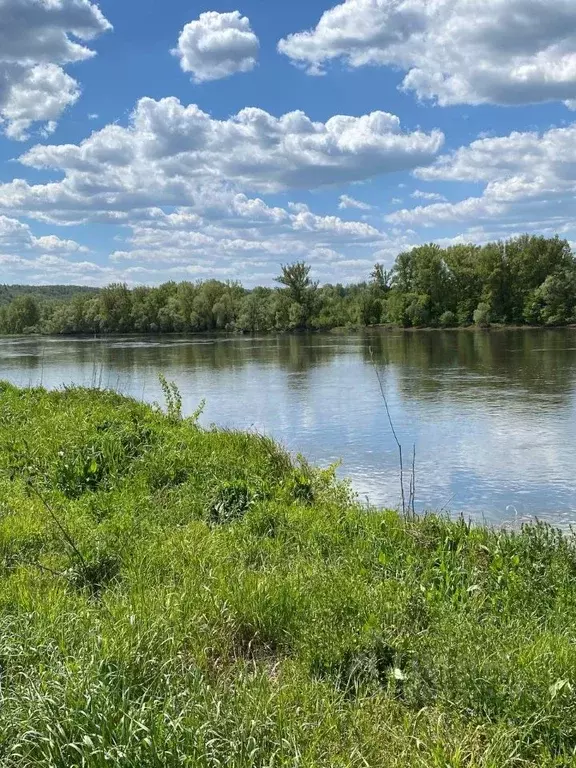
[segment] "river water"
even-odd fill
[[[368,331],[363,333],[252,337],[169,337],[93,339],[40,338],[0,339],[0,378],[22,385],[42,385],[54,388],[69,384],[108,386],[143,400],[162,402],[159,373],[178,383],[186,414],[193,413],[202,399],[207,400],[201,423],[253,430],[272,435],[288,449],[324,466],[341,460],[339,475],[349,478],[360,497],[378,505],[397,506],[400,502],[398,455],[376,374],[376,364],[407,465],[411,464],[414,445],[416,453],[416,509],[444,510],[480,521],[511,524],[533,516],[565,527],[576,520],[576,329],[543,330],[441,331]]]

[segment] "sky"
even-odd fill
[[[0,0],[0,283],[103,285],[118,281],[132,285],[203,279],[239,280],[247,286],[272,283],[282,264],[305,259],[322,283],[366,280],[375,261],[391,267],[397,254],[421,243],[480,243],[526,232],[560,236],[576,244],[576,2],[572,0],[343,0],[249,0],[209,3],[174,0]]]

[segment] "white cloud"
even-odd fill
[[[104,214],[121,218],[123,212],[159,205],[186,206],[205,205],[206,199],[217,200],[230,191],[276,192],[285,189],[312,188],[367,179],[390,172],[423,166],[433,161],[443,142],[442,132],[403,132],[396,116],[382,112],[356,117],[337,115],[324,122],[312,122],[303,112],[292,112],[277,118],[260,109],[248,108],[227,120],[216,120],[195,105],[183,106],[175,97],[158,101],[145,98],[139,101],[128,126],[108,125],[77,145],[37,145],[19,159],[25,166],[62,172],[63,180],[33,185],[18,179],[0,186],[0,209],[20,210],[33,215],[48,215],[54,220],[77,221]]]
[[[345,0],[323,14],[315,28],[291,35],[279,43],[279,50],[313,74],[320,74],[324,65],[331,60],[343,59],[352,67],[371,65],[391,66],[407,72],[401,88],[415,92],[419,98],[436,100],[440,105],[492,103],[506,105],[552,101],[576,101],[576,4],[571,0]]]
[[[63,111],[78,99],[80,92],[79,84],[63,70],[62,65],[85,60],[93,56],[94,52],[79,41],[88,41],[112,27],[97,6],[87,0],[0,0],[0,124],[5,123],[4,130],[9,138],[24,140],[33,123],[47,123],[48,132],[52,131]]]
[[[44,131],[48,134],[55,130],[57,120],[65,108],[73,103],[78,99],[80,92],[77,82],[58,66],[51,64],[41,64],[32,68],[20,67],[12,70],[10,84],[3,97],[1,113],[7,124],[5,131],[7,137],[16,140],[26,140],[29,129],[33,122],[48,122]]]
[[[37,238],[33,238],[33,247],[42,251],[51,253],[55,252],[62,253],[84,253],[90,251],[87,247],[79,245],[76,241],[69,239],[63,239],[55,235],[50,235]]]
[[[42,255],[37,257],[27,258],[12,254],[4,254],[0,252],[0,266],[2,270],[3,280],[8,283],[47,284],[68,284],[92,286],[99,286],[115,282],[125,282],[131,284],[139,282],[136,269],[119,270],[108,266],[89,261],[72,261],[55,255]]]
[[[62,239],[54,235],[35,237],[28,225],[14,218],[0,215],[0,252],[15,251],[21,252],[36,251],[56,253],[88,252],[87,248],[72,240]]]
[[[494,181],[506,177],[516,178],[523,175],[536,179],[546,177],[558,180],[563,179],[573,182],[576,178],[576,123],[562,128],[553,128],[541,134],[537,132],[513,132],[507,136],[480,139],[451,153],[441,156],[431,168],[418,169],[417,177],[427,180],[442,180],[484,182]]]
[[[387,221],[397,224],[431,225],[450,222],[472,222],[499,221],[507,226],[526,231],[549,231],[563,233],[573,229],[573,215],[576,204],[576,123],[562,128],[553,128],[544,132],[514,132],[507,136],[481,139],[439,158],[432,167],[419,169],[414,173],[420,178],[431,181],[437,180],[483,184],[484,188],[480,196],[467,198],[455,203],[445,202],[398,211],[388,216]]]
[[[438,193],[419,190],[417,188],[410,196],[415,199],[420,199],[430,201],[440,201],[444,202],[446,199],[444,196]]]
[[[81,279],[83,283],[90,272],[86,262],[73,262],[68,259],[71,255],[87,253],[89,249],[73,240],[66,240],[54,235],[35,236],[28,225],[16,219],[0,215],[0,266],[2,270],[2,280],[6,283],[22,281],[31,282],[71,283]],[[93,265],[95,270],[103,269]]]
[[[291,204],[288,209],[267,206],[262,200],[240,199],[236,195],[218,210],[214,207],[207,208],[203,216],[189,209],[179,209],[170,213],[152,209],[138,221],[131,222],[126,244],[111,255],[111,262],[117,266],[124,264],[156,265],[160,269],[182,270],[193,266],[210,274],[210,268],[223,271],[214,273],[241,280],[248,285],[267,283],[278,273],[280,263],[296,258],[304,259],[316,265],[317,276],[324,280],[334,281],[334,270],[338,270],[338,280],[366,278],[365,270],[360,274],[359,264],[374,263],[374,251],[397,253],[410,242],[405,233],[390,235],[362,222],[345,221],[335,216],[322,216],[315,214],[302,204]],[[246,214],[253,210],[254,218]]]
[[[477,220],[482,220],[486,218],[503,215],[504,211],[503,206],[480,198],[470,198],[456,203],[437,203],[426,206],[421,206],[411,209],[403,209],[390,214],[386,218],[387,222],[399,225],[404,224],[430,226],[443,223]]]
[[[239,11],[224,13],[210,11],[200,15],[198,19],[186,24],[179,36],[178,47],[171,52],[179,58],[181,67],[184,72],[191,73],[195,82],[199,83],[223,78],[239,72],[248,72],[255,67],[259,50],[259,41],[251,28],[249,19],[241,15]]]
[[[370,241],[374,241],[379,239],[383,236],[376,228],[363,222],[345,221],[338,217],[334,216],[318,216],[309,211],[304,212],[300,212],[292,216],[292,224],[294,229],[320,233],[333,233],[339,235],[349,235],[355,238]]]
[[[367,211],[372,209],[372,206],[364,202],[358,200],[348,195],[345,194],[340,196],[339,201],[339,209],[356,209],[363,210]]]

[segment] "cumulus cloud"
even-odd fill
[[[184,72],[191,73],[194,81],[198,83],[224,78],[239,72],[250,72],[256,65],[259,48],[259,40],[252,30],[249,19],[241,15],[239,11],[224,13],[211,11],[200,14],[199,18],[185,25],[180,34],[177,47],[171,52],[179,58],[181,67]]]
[[[89,249],[73,240],[61,238],[55,235],[47,235],[36,237],[28,225],[14,218],[0,215],[0,265],[4,282],[62,282],[67,283],[74,282],[76,277],[86,278],[90,271],[86,266],[89,262],[81,262],[69,261],[72,256],[87,253]]]
[[[261,201],[235,196],[222,205],[217,214],[213,207],[202,215],[184,207],[170,213],[152,208],[145,217],[130,224],[132,234],[128,241],[142,252],[149,251],[148,260],[186,261],[192,251],[209,259],[232,257],[237,253],[270,254],[281,256],[307,253],[313,248],[331,249],[335,243],[341,248],[381,245],[388,239],[386,234],[362,222],[346,221],[334,216],[321,216],[313,213],[305,206],[296,206],[296,211],[270,207]],[[114,254],[115,259],[134,259],[134,253],[124,251]],[[241,203],[240,219],[238,206],[239,198]]]
[[[66,107],[72,104],[78,99],[80,92],[77,82],[58,66],[51,64],[42,64],[31,68],[21,67],[10,68],[9,85],[6,89],[3,96],[0,88],[1,113],[6,123],[5,133],[8,138],[22,140],[28,139],[28,131],[33,122],[45,122],[44,135],[52,133],[56,126],[56,122]],[[3,70],[6,77],[8,69]]]
[[[357,278],[361,261],[370,261],[372,252],[405,244],[365,222],[349,220],[333,215],[319,215],[298,201],[284,206],[268,204],[265,194],[362,180],[404,168],[412,169],[434,161],[444,139],[440,132],[404,132],[397,117],[382,111],[358,117],[336,116],[323,123],[313,121],[300,111],[277,117],[251,107],[226,120],[216,120],[194,105],[185,107],[175,97],[157,101],[147,98],[139,102],[127,126],[108,125],[79,144],[38,144],[18,159],[27,167],[61,175],[60,179],[34,184],[19,178],[0,186],[0,210],[58,224],[105,222],[127,228],[127,236],[118,235],[119,245],[111,257],[115,269],[163,264],[163,270],[205,270],[201,274],[219,274],[252,282],[268,282],[276,275],[279,263],[292,258],[308,258],[312,252],[341,254],[338,265],[340,279]],[[140,277],[150,279],[148,271]]]
[[[504,177],[513,178],[524,176],[536,179],[543,177],[553,179],[555,183],[563,179],[569,183],[576,179],[576,123],[562,128],[553,128],[542,133],[533,131],[529,132],[514,131],[507,136],[478,139],[469,145],[442,156],[429,168],[418,169],[417,176],[428,181],[437,180],[468,181],[495,181]]]
[[[431,225],[449,222],[499,220],[512,227],[530,230],[565,232],[573,228],[573,214],[576,202],[576,124],[560,128],[554,128],[544,132],[514,132],[507,136],[481,139],[439,158],[431,167],[418,169],[415,173],[418,177],[430,181],[441,180],[446,181],[483,183],[483,194],[453,203],[442,202],[399,211],[386,217],[389,222],[397,224]]]
[[[358,200],[348,195],[345,194],[340,196],[339,201],[339,209],[343,210],[346,209],[357,209],[367,211],[372,209],[371,205],[364,202]]]
[[[65,254],[65,253],[88,252],[87,248],[70,239],[62,239],[55,235],[35,237],[28,225],[14,218],[0,215],[0,252],[15,251],[20,252],[37,251]]]
[[[46,254],[35,257],[27,257],[11,254],[4,254],[0,251],[0,265],[4,280],[8,283],[49,284],[68,284],[92,286],[100,286],[115,282],[125,282],[129,284],[138,284],[140,276],[146,279],[138,268],[130,268],[123,270],[89,261],[73,261],[63,257]],[[150,270],[153,280],[159,274],[154,270]]]
[[[417,189],[410,196],[415,199],[420,199],[430,201],[445,201],[446,199],[444,196],[438,193],[425,191]]]
[[[507,105],[553,101],[576,103],[576,4],[571,0],[346,0],[323,14],[315,28],[293,34],[279,42],[279,51],[314,74],[321,74],[327,62],[342,58],[352,67],[379,65],[395,67],[406,72],[401,88],[417,93],[418,98],[435,100],[441,105],[489,103]]]
[[[373,241],[377,240],[381,237],[381,233],[374,227],[363,222],[351,221],[345,221],[338,217],[334,216],[320,216],[308,211],[301,211],[291,217],[294,229],[318,233],[334,233],[340,235],[345,234],[361,240]]]
[[[338,270],[339,279],[364,279],[374,261],[374,252],[396,254],[410,242],[405,233],[391,236],[361,222],[344,221],[338,217],[316,215],[303,204],[293,204],[287,210],[267,206],[264,201],[236,197],[229,200],[226,208],[222,207],[218,213],[213,208],[205,216],[184,207],[169,213],[157,209],[148,211],[148,217],[132,223],[125,247],[111,254],[111,262],[118,268],[125,264],[152,265],[175,274],[192,266],[208,275],[240,279],[248,285],[270,282],[278,273],[279,263],[295,258],[305,259],[315,264],[317,275],[326,280],[334,280],[334,270]]]
[[[201,199],[223,195],[223,190],[273,192],[289,189],[316,188],[332,184],[363,180],[391,172],[420,167],[432,162],[440,149],[444,138],[441,132],[403,131],[397,117],[383,111],[357,117],[337,115],[324,122],[314,122],[302,112],[291,112],[277,118],[260,109],[247,108],[227,120],[216,120],[195,105],[184,106],[175,98],[156,100],[145,98],[138,102],[128,127],[108,125],[79,144],[53,145],[36,145],[19,159],[25,166],[63,173],[61,181],[33,185],[18,179],[0,186],[0,209],[25,210],[31,212],[85,211],[87,216],[107,211],[121,217],[122,212],[156,205],[193,206]]]
[[[456,203],[437,203],[426,206],[421,206],[411,209],[403,209],[390,214],[385,218],[389,222],[398,225],[402,224],[430,226],[443,223],[464,222],[471,220],[482,220],[486,218],[503,215],[504,209],[502,205],[480,198],[470,198]]]
[[[9,138],[24,140],[33,123],[47,123],[48,132],[53,130],[63,111],[78,99],[80,92],[79,84],[63,70],[62,65],[85,60],[93,56],[95,52],[79,41],[88,41],[112,27],[95,4],[86,0],[0,0],[0,125],[4,122],[4,131]]]

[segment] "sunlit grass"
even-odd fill
[[[3,383],[0,393],[0,762],[3,768],[98,766],[251,766],[429,766],[457,768],[576,765],[576,551],[571,540],[540,524],[517,534],[484,529],[435,517],[406,522],[396,512],[370,510],[355,503],[347,487],[334,481],[332,474],[297,464],[267,438],[234,432],[202,430],[180,416],[176,397],[167,414],[111,393],[77,389],[54,392],[20,390]]]

